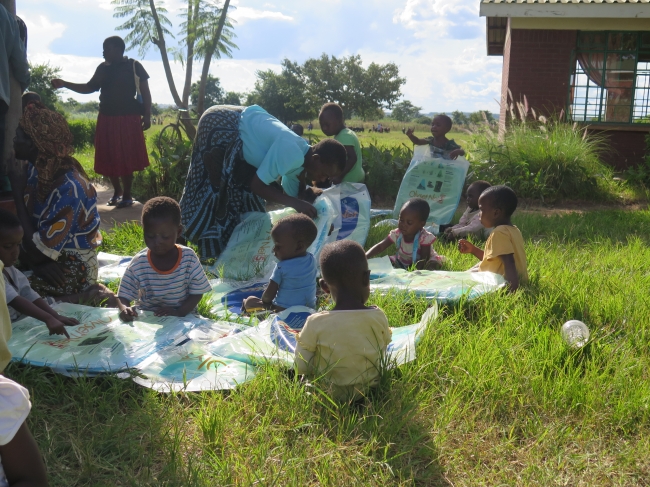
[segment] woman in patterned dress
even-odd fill
[[[305,200],[314,198],[314,191],[307,188],[307,181],[322,181],[338,176],[345,166],[347,154],[343,145],[332,139],[326,139],[312,146],[259,106],[253,105],[248,107],[214,106],[204,112],[199,123],[183,195],[180,202],[185,238],[197,245],[202,261],[217,258],[224,250],[236,226],[245,212],[265,211],[265,200],[288,206],[311,217],[316,217],[316,209]],[[282,189],[276,189],[275,184],[280,178]]]
[[[96,292],[102,289],[96,284],[98,267],[95,249],[100,245],[102,240],[99,230],[100,219],[96,205],[96,192],[80,164],[71,154],[73,137],[64,118],[38,102],[27,106],[17,129],[14,141],[16,159],[29,161],[22,167],[15,167],[10,176],[17,213],[24,231],[23,248],[20,260],[34,271],[31,283],[32,288],[42,296],[71,301],[82,293]]]

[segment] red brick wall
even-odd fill
[[[505,125],[507,118],[508,87],[508,83],[510,70],[510,60],[511,40],[510,31],[511,33],[510,24],[510,17],[508,21],[506,39],[504,45],[504,49],[502,71],[502,85],[501,89],[500,112],[499,123],[501,132],[505,131]]]
[[[571,73],[571,56],[576,44],[577,31],[569,30],[532,30],[508,28],[509,37],[504,48],[504,63],[502,83],[502,97],[509,87],[515,101],[522,101],[525,94],[530,106],[540,113],[548,115],[566,108],[570,71]]]
[[[622,170],[642,162],[645,152],[645,137],[648,132],[630,131],[605,131],[597,129],[592,131],[598,134],[603,134],[610,140],[610,151],[603,156],[603,160],[618,170]]]
[[[572,58],[572,52],[576,45],[577,31],[567,30],[539,30],[511,29],[509,24],[504,50],[501,99],[500,122],[503,131],[508,116],[506,106],[508,88],[512,93],[515,101],[522,101],[525,94],[529,105],[534,108],[538,114],[548,115],[566,110]],[[646,132],[616,131],[601,132],[607,135],[611,145],[611,152],[603,158],[618,170],[640,163],[644,157]]]

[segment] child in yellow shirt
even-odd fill
[[[365,305],[370,295],[370,273],[363,248],[356,241],[342,240],[326,245],[322,250],[320,260],[322,278],[320,284],[324,292],[331,294],[335,304],[332,310],[314,314],[309,317],[297,338],[295,361],[298,373],[314,377],[323,377],[330,383],[332,396],[339,400],[357,399],[366,395],[367,391],[379,381],[381,358],[385,354],[392,335],[386,315],[379,307]]]
[[[465,239],[461,239],[458,246],[460,253],[471,253],[481,261],[478,267],[478,271],[488,271],[503,275],[508,282],[510,290],[515,291],[520,284],[528,281],[527,263],[522,235],[518,228],[511,223],[511,217],[517,206],[518,201],[515,192],[507,186],[491,186],[483,192],[479,199],[479,208],[481,212],[481,222],[485,228],[494,228],[485,245],[485,250],[480,249]]]

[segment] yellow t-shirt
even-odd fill
[[[385,353],[392,336],[386,315],[379,307],[363,310],[325,311],[310,316],[297,338],[297,345],[295,353],[295,360],[298,367],[298,373],[319,376],[324,375],[333,386],[335,398],[343,399],[357,397],[369,387],[377,383],[381,356]]]
[[[483,260],[479,264],[479,271],[488,271],[499,274],[505,277],[505,267],[500,256],[503,255],[514,254],[514,259],[517,271],[521,282],[528,282],[527,264],[522,234],[516,226],[505,225],[501,225],[494,228],[485,245]]]
[[[1,275],[5,265],[0,260],[0,373],[2,373],[10,361],[12,356],[9,350],[7,343],[11,337],[12,329],[9,313],[6,301],[5,286],[5,278]]]

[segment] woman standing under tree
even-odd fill
[[[106,39],[103,44],[103,55],[105,62],[99,65],[91,80],[84,84],[78,84],[54,78],[51,84],[56,88],[67,88],[78,93],[87,94],[100,90],[100,101],[95,140],[95,172],[109,178],[114,188],[113,196],[107,205],[122,208],[132,205],[134,201],[131,192],[134,172],[143,170],[149,163],[143,132],[151,126],[151,96],[147,80],[149,76],[140,63],[124,56],[125,44],[122,38],[114,36]],[[137,97],[141,93],[141,100]]]

